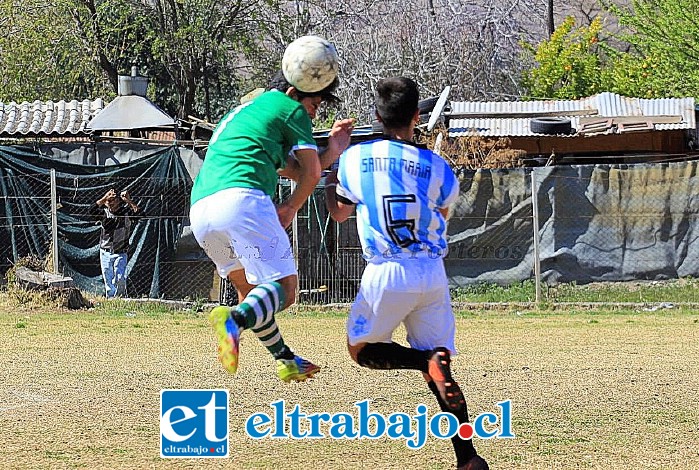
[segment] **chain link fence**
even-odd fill
[[[0,272],[5,273],[12,264],[25,257],[32,257],[43,260],[47,259],[52,245],[51,184],[44,175],[37,175],[28,174],[0,178],[0,189],[3,194],[3,209],[0,213]],[[25,193],[32,196],[23,196]]]
[[[461,194],[449,223],[450,250],[444,262],[457,300],[478,300],[481,293],[510,286],[498,300],[559,301],[570,285],[591,292],[590,300],[613,302],[633,298],[633,291],[639,283],[692,283],[699,273],[697,168],[693,161],[658,165],[599,165],[502,170],[479,170],[462,175]],[[138,176],[47,174],[0,175],[0,274],[4,275],[26,256],[44,260],[47,272],[57,265],[59,273],[70,277],[82,291],[103,296],[98,247],[100,226],[94,211],[96,201],[109,189],[126,190],[145,213],[132,230],[128,269],[128,296],[173,299],[237,301],[230,285],[218,278],[214,267],[192,237],[187,220],[192,179],[184,177],[162,177],[146,171]],[[289,230],[299,269],[299,302],[324,304],[350,302],[356,294],[364,265],[354,217],[342,224],[333,223],[325,209],[324,190],[319,185]],[[692,302],[699,300],[692,289],[681,292],[663,286],[658,298],[651,301]],[[288,181],[279,182],[279,199],[284,199],[292,189]]]
[[[182,229],[186,223],[191,184],[180,178],[99,176],[83,175],[79,176],[52,172],[48,178],[45,174],[7,176],[0,178],[0,186],[3,190],[4,210],[0,212],[0,236],[3,240],[0,252],[0,272],[5,273],[15,264],[28,257],[44,261],[48,272],[57,263],[59,273],[71,277],[80,289],[93,294],[104,294],[99,257],[100,217],[102,212],[95,203],[110,189],[128,192],[144,213],[131,230],[128,270],[128,295],[132,297],[197,298],[209,297],[212,284],[213,267],[204,256],[188,248],[187,240],[182,240]]]

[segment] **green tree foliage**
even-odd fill
[[[602,70],[603,83],[605,90],[627,96],[647,98],[659,98],[673,96],[664,85],[664,81],[658,73],[661,69],[657,60],[651,57],[643,57],[636,54],[609,50],[609,65]]]
[[[0,94],[0,101],[26,101],[100,97],[110,89],[108,81],[95,62],[86,58],[75,37],[75,30],[70,19],[70,4],[60,0],[48,3],[40,0],[0,0]]]
[[[152,0],[143,5],[142,13],[148,20],[151,33],[150,74],[155,79],[158,102],[171,103],[170,108],[177,106],[177,114],[183,117],[193,113],[210,119],[220,117],[233,103],[233,98],[240,94],[239,89],[243,77],[254,75],[247,57],[259,49],[254,39],[256,33],[259,2],[239,0]]]
[[[589,27],[576,28],[572,18],[568,18],[559,26],[551,37],[535,46],[528,44],[523,45],[535,64],[524,73],[523,84],[531,97],[574,99],[605,91],[610,91],[629,96],[652,98],[690,96],[699,97],[699,4],[696,0],[632,0],[629,7],[623,8],[607,3],[607,10],[616,15],[623,30],[616,39],[615,45],[598,39],[605,32],[599,19],[593,20]]]
[[[531,55],[537,65],[524,72],[523,83],[530,96],[535,99],[576,99],[602,91],[603,86],[601,73],[602,63],[599,41],[599,35],[602,29],[601,19],[594,19],[590,25],[576,28],[574,17],[567,17],[548,39],[535,46],[527,43],[523,44],[526,53]]]
[[[100,79],[110,83],[112,95],[117,91],[118,75],[129,74],[130,66],[146,59],[149,54],[151,35],[146,19],[137,9],[138,4],[130,0],[62,0],[68,16],[68,22],[72,30],[73,43],[83,59],[102,71]]]
[[[628,53],[621,53],[616,56],[610,70],[610,83],[615,84],[621,92],[635,96],[660,97],[699,96],[699,3],[695,0],[633,0],[628,8],[609,6],[610,10],[618,17],[620,24],[629,31],[622,38],[632,46]]]
[[[258,47],[254,40],[258,2],[239,0],[56,0],[49,2],[34,0],[0,0],[0,65],[4,73],[0,76],[0,100],[10,101],[111,97],[116,96],[119,75],[129,75],[132,65],[137,65],[150,79],[149,96],[171,114],[183,117],[192,114],[216,120],[231,106],[242,78],[252,76],[247,55],[257,51]]]

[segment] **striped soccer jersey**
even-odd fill
[[[458,196],[460,183],[444,159],[423,146],[404,141],[386,138],[362,143],[349,147],[342,155],[339,161],[337,194],[357,205],[357,226],[362,245],[364,258],[371,263],[379,263],[388,260],[428,257],[433,259],[444,257],[447,251],[446,233],[446,221],[437,209],[448,207]]]

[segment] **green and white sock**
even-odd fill
[[[284,304],[285,296],[282,286],[277,281],[261,284],[252,289],[242,302],[238,305],[237,309],[245,319],[245,329],[251,329],[263,344],[275,358],[288,358],[289,354],[293,359],[293,354],[286,346],[276,323],[274,314],[282,309]]]

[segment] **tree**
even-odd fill
[[[610,91],[629,96],[652,98],[690,96],[699,97],[699,69],[696,65],[699,58],[699,26],[695,19],[699,13],[699,4],[690,0],[632,0],[628,8],[608,3],[604,6],[617,17],[619,28],[613,32],[603,29],[598,16],[586,27],[575,28],[572,18],[567,19],[550,39],[543,41],[536,46],[528,44],[526,48],[534,62],[524,76],[523,83],[530,96],[573,99],[605,91]]]
[[[171,0],[55,0],[46,4],[35,0],[0,0],[0,22],[9,27],[0,28],[0,65],[9,66],[11,72],[0,77],[0,98],[18,100],[112,97],[117,91],[118,74],[128,74],[134,64],[151,79],[148,96],[170,113],[184,118],[190,114],[216,121],[242,96],[253,88],[266,85],[272,73],[278,68],[285,45],[304,33],[325,36],[337,45],[341,61],[341,86],[338,92],[343,101],[339,114],[357,117],[360,124],[372,120],[372,91],[379,77],[404,74],[418,80],[423,98],[439,94],[446,85],[452,85],[451,99],[513,99],[524,93],[520,81],[523,65],[520,59],[520,40],[535,43],[546,35],[546,3],[532,0],[489,0],[436,2],[432,0],[417,0],[407,3],[401,0]]]
[[[81,48],[77,47],[70,20],[70,3],[60,0],[48,3],[37,0],[25,0],[21,3],[10,0],[0,0],[0,16],[2,24],[0,30],[0,68],[3,72],[0,76],[0,100],[25,101],[100,97],[110,89],[109,84],[95,63],[84,56]]]
[[[233,104],[235,95],[240,96],[239,84],[241,77],[252,75],[252,65],[245,57],[257,48],[255,41],[258,11],[263,3],[249,0],[192,0],[186,1],[164,0],[150,0],[142,5],[142,14],[149,19],[152,44],[150,52],[151,70],[159,73],[154,76],[157,86],[156,95],[160,102],[177,104],[179,116],[184,117],[195,112],[209,119],[220,116]]]
[[[547,0],[547,27],[549,37],[551,37],[555,31],[554,8],[554,4],[553,0]]]
[[[602,30],[602,21],[597,17],[589,26],[575,27],[575,18],[567,17],[550,38],[541,42],[536,46],[525,43],[524,50],[533,56],[536,66],[525,72],[523,82],[531,97],[545,99],[577,99],[603,91],[602,77],[601,73],[603,65],[599,43],[599,35]]]
[[[610,5],[609,9],[618,16],[620,23],[628,32],[620,37],[631,45],[629,53],[618,53],[612,77],[618,87],[626,93],[638,96],[653,97],[692,96],[699,98],[699,21],[699,3],[693,0],[632,0],[630,7],[626,8]]]
[[[19,4],[10,0],[0,0],[0,11],[7,26],[0,34],[0,48],[9,52],[0,56],[0,64],[5,72],[0,80],[0,98],[16,100],[114,97],[118,88],[118,76],[129,73],[132,65],[139,65],[151,78],[150,96],[171,114],[183,117],[197,112],[209,118],[218,117],[230,106],[237,91],[238,77],[245,74],[246,61],[241,59],[249,49],[253,49],[253,23],[259,2],[236,0],[59,0],[46,4],[37,0],[25,0]]]
[[[519,41],[522,37],[533,40],[544,34],[544,15],[542,10],[533,15],[532,8],[544,8],[530,1],[519,0],[509,1],[447,2],[383,0],[337,0],[333,2],[313,2],[298,0],[293,2],[303,13],[305,21],[285,21],[296,26],[295,34],[315,33],[325,36],[338,47],[341,63],[339,95],[343,101],[339,114],[357,117],[359,124],[373,120],[373,90],[378,78],[395,75],[406,75],[418,81],[422,97],[436,96],[448,85],[452,86],[450,100],[477,99],[509,99],[522,93],[519,81],[521,66],[519,59]]]

